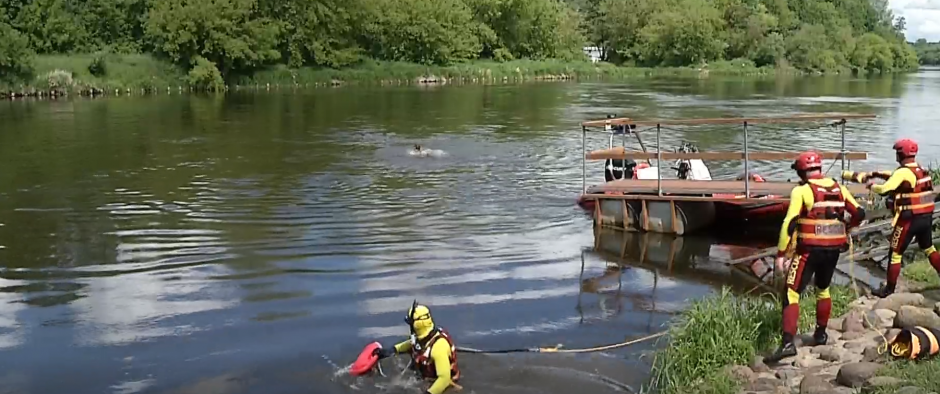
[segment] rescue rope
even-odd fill
[[[855,299],[857,300],[861,297],[858,289],[857,280],[854,273],[855,260],[854,251],[854,243],[850,234],[848,238],[849,248],[849,260],[850,264],[849,268],[851,281],[851,287],[855,294]],[[889,349],[889,342],[886,336],[872,324],[868,317],[868,313],[863,313],[862,316],[865,322],[869,327],[872,330],[878,333],[882,337],[883,342],[877,349],[879,356],[884,354]],[[869,209],[873,208],[875,194],[873,190],[869,189],[868,201],[867,204]],[[889,256],[892,253],[889,249]],[[890,268],[890,260],[889,262],[889,270]]]
[[[561,345],[553,347],[525,348],[497,350],[481,350],[463,347],[457,347],[456,351],[465,353],[486,354],[526,353],[582,353],[595,352],[625,347],[663,336],[667,334],[668,330],[658,333],[635,339],[619,343],[612,344],[580,349],[561,349]]]

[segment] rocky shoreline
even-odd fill
[[[901,331],[900,327],[917,326],[940,327],[940,302],[930,300],[918,293],[896,293],[884,299],[868,296],[859,297],[849,305],[849,311],[839,318],[831,319],[828,328],[829,339],[827,344],[815,346],[799,346],[803,342],[812,345],[812,338],[808,334],[797,338],[798,354],[771,365],[765,364],[762,356],[756,356],[749,366],[728,366],[725,371],[742,385],[741,394],[847,394],[884,386],[896,387],[897,394],[932,394],[918,387],[908,385],[902,380],[877,375],[889,358],[889,354],[879,354],[879,347],[885,349],[884,343],[892,341]]]

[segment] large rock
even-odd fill
[[[843,334],[841,332],[830,329],[826,330],[828,337],[829,335],[829,344],[833,344],[841,339]]]
[[[760,377],[750,383],[747,387],[749,391],[775,391],[776,388],[782,385],[782,382],[776,379],[768,378],[764,377]]]
[[[763,357],[759,356],[755,356],[752,360],[749,366],[752,371],[756,373],[771,372],[770,367],[766,365],[763,361]]]
[[[866,381],[875,375],[882,366],[880,364],[869,362],[863,362],[844,365],[839,371],[836,378],[838,383],[847,387],[858,388],[863,387]]]
[[[826,361],[814,358],[805,357],[800,359],[796,362],[796,366],[804,369],[822,366],[827,364]]]
[[[864,331],[860,330],[858,331],[851,331],[847,332],[843,335],[841,339],[844,341],[851,341],[855,340],[864,336]]]
[[[841,362],[847,364],[851,363],[855,363],[863,361],[863,356],[861,351],[856,352],[852,351],[846,351],[842,358]]]
[[[832,330],[839,331],[839,332],[843,331],[843,318],[831,318],[828,323],[827,328]],[[938,307],[940,307],[940,303],[938,303]]]
[[[786,381],[797,377],[801,374],[799,370],[792,368],[781,368],[776,371],[776,377],[780,380]]]
[[[879,353],[879,346],[869,346],[862,353],[863,357],[863,361],[870,362],[875,362],[882,359],[883,355]]]
[[[867,313],[866,318],[863,322],[863,326],[870,329],[872,328],[879,329],[892,327],[895,318],[897,314],[896,312],[886,309],[877,309]]]
[[[813,349],[814,353],[818,354],[820,359],[826,361],[833,362],[837,362],[841,360],[843,355],[845,351],[843,349],[832,346],[821,346]]]
[[[896,328],[892,328],[885,333],[886,340],[890,343],[894,341],[901,331],[901,329]]]
[[[834,387],[822,377],[815,375],[810,375],[803,378],[799,385],[799,394],[829,394]]]
[[[915,293],[896,293],[880,300],[874,305],[874,309],[885,309],[898,312],[902,306],[924,306],[925,299],[923,295]]]
[[[751,381],[756,379],[756,374],[749,367],[741,366],[731,366],[725,368],[725,372],[730,376],[737,381],[741,383],[748,383]]]
[[[856,310],[854,310],[847,315],[846,315],[843,321],[843,330],[845,333],[856,332],[860,332],[865,330],[865,327],[863,326],[862,319],[863,314]]]
[[[878,346],[873,340],[870,340],[863,338],[856,341],[846,342],[844,345],[845,349],[853,352],[862,353],[864,349],[873,346]]]
[[[907,305],[901,307],[895,319],[894,326],[900,328],[917,326],[934,327],[940,327],[940,317],[934,311],[930,309]]]

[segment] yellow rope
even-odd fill
[[[663,336],[667,334],[668,330],[644,337],[620,343],[595,347],[583,349],[559,349],[560,346],[549,348],[538,348],[539,352],[552,353],[581,353],[601,351],[623,347],[628,346],[645,341]]]
[[[858,289],[857,282],[854,272],[855,261],[854,254],[854,243],[850,234],[848,237],[850,265],[849,270],[851,281],[851,287],[855,294],[855,298],[858,299],[861,297]],[[884,334],[874,326],[868,318],[868,314],[863,312],[862,316],[864,320],[869,326],[871,330],[873,330],[879,334],[883,340],[883,344],[878,346],[878,354],[881,355],[885,353],[888,349],[889,345],[888,341]],[[869,210],[874,206],[874,192],[869,189],[869,194],[867,204]]]

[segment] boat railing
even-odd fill
[[[639,120],[623,117],[582,122],[582,194],[587,192],[587,160],[628,159],[645,159],[649,162],[654,157],[657,161],[657,195],[663,197],[662,180],[662,160],[743,160],[745,174],[750,174],[750,160],[794,160],[801,152],[752,152],[750,148],[749,126],[756,124],[775,124],[830,120],[829,126],[840,126],[841,148],[840,152],[819,152],[822,158],[828,160],[841,159],[842,171],[849,169],[851,160],[867,160],[868,152],[850,152],[846,150],[846,124],[849,119],[871,119],[877,116],[872,114],[825,113],[777,117],[743,118],[722,118]],[[664,152],[661,148],[661,138],[664,127],[673,126],[722,125],[737,124],[743,126],[743,152]],[[610,141],[608,149],[602,152],[587,152],[587,136],[588,132],[610,134]],[[639,130],[640,126],[656,127],[656,152],[649,152],[643,143]],[[643,152],[627,152],[625,139],[628,134],[635,136],[642,147]],[[613,147],[612,141],[615,134],[623,134],[624,146],[618,149]],[[751,198],[750,187],[751,177],[744,176],[745,199]],[[623,132],[617,132],[613,129],[617,126],[625,127]],[[603,131],[596,130],[603,127]]]

